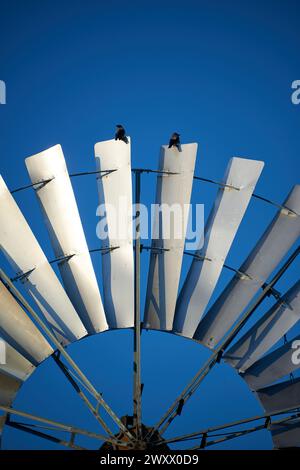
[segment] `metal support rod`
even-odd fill
[[[141,437],[141,327],[140,304],[140,255],[141,251],[140,232],[140,214],[141,172],[136,170],[135,175],[135,206],[136,210],[135,225],[135,252],[134,275],[135,296],[134,297],[134,360],[133,369],[134,383],[133,385],[134,389],[133,393],[134,397],[134,412],[133,410],[134,423],[136,427],[136,432],[138,439]]]
[[[205,448],[210,446],[219,444],[226,441],[230,440],[256,432],[266,429],[264,424],[261,425],[259,425],[243,430],[237,431],[233,433],[230,433],[218,439],[213,440],[206,442]],[[282,422],[282,420],[279,421]]]
[[[118,170],[116,169],[113,169],[109,170],[103,170],[89,171],[74,173],[70,173],[69,176],[70,178],[74,177],[90,175],[101,174],[109,174],[114,172]]]
[[[132,171],[134,173],[152,173],[160,175],[177,175],[178,173],[168,171],[158,170],[149,169],[139,168],[132,168],[131,172]]]
[[[60,263],[69,261],[72,257],[76,256],[75,252],[73,254],[62,256],[60,256],[49,261],[49,264]],[[99,248],[89,249],[89,253],[100,252],[103,254],[106,254],[119,248],[119,246],[113,246],[115,247]],[[33,270],[26,273],[18,276],[12,279],[12,281],[18,280],[22,277],[27,277],[28,273],[30,274]]]
[[[70,441],[66,441],[50,435],[43,432],[32,429],[21,423],[17,423],[9,421],[6,424],[6,425],[16,429],[36,436],[50,441],[56,444],[60,445],[77,450],[86,450],[86,449],[82,447],[77,445]]]
[[[157,252],[161,253],[166,252],[171,250],[169,249],[160,247],[156,247],[144,245],[141,245],[141,253],[144,250],[152,252]]]
[[[223,268],[221,269],[226,269],[236,273],[239,277],[247,278],[251,280],[252,279],[250,275],[235,268],[226,264],[223,264]],[[185,251],[184,250],[184,255],[187,255],[192,257],[197,260],[202,261],[207,261],[212,262],[213,260],[209,258],[201,256],[196,253]],[[274,289],[271,289],[269,293],[270,297],[271,295],[278,300],[280,296],[280,293]],[[265,283],[260,286],[263,290],[265,288],[267,284]]]
[[[164,439],[163,442],[167,444],[168,443],[174,443],[186,440],[195,439],[199,438],[201,435],[210,433],[246,424],[261,420],[267,420],[273,417],[278,416],[282,414],[287,414],[292,412],[298,409],[296,406],[291,408],[287,408],[275,411],[271,413],[253,416],[253,417],[243,419],[227,423],[220,425],[202,429],[199,431],[176,437],[168,439]],[[298,413],[290,416],[290,418],[296,418],[300,416],[300,414]],[[161,444],[162,441],[158,441],[153,444],[157,445]]]
[[[201,177],[197,176],[194,176],[193,179],[202,181],[206,182],[211,183],[218,186],[227,188],[232,189],[239,191],[240,191],[241,188],[237,187],[221,182],[216,181],[214,180]]]
[[[253,193],[251,197],[256,198],[276,207],[282,210],[286,210],[290,213],[296,216],[298,216],[300,215],[293,210],[281,204],[275,202],[271,200],[257,194]]]
[[[20,303],[25,309],[33,318],[60,352],[61,354],[81,379],[87,386],[89,391],[94,397],[103,407],[113,420],[118,426],[127,436],[131,440],[135,438],[132,435],[106,402],[101,395],[94,387],[81,370],[77,365],[59,342],[51,331],[41,319],[14,285],[7,275],[4,272],[0,267],[0,278],[7,287],[12,294]]]
[[[250,197],[256,198],[276,207],[280,209],[287,210],[288,212],[297,216],[300,216],[295,211],[283,205],[266,198],[257,194],[253,193]],[[202,177],[196,176],[194,176],[193,179],[198,180],[205,182],[206,182],[222,187],[226,187],[230,189],[241,190],[241,188],[236,187],[220,182],[210,179]]]
[[[92,413],[96,419],[107,433],[113,438],[115,437],[105,422],[99,415],[97,411],[97,410],[86,396],[70,373],[67,368],[61,361],[58,356],[59,355],[54,354],[52,357],[59,368],[63,373],[74,389]]]
[[[21,187],[15,189],[10,191],[11,193],[12,194],[13,194],[20,191],[31,188],[35,189],[35,186],[40,185],[44,185],[48,183],[54,179],[55,178],[50,178],[52,179],[42,180],[40,182],[34,183]]]
[[[69,176],[70,178],[80,176],[90,175],[111,173],[117,171],[116,169],[111,169],[113,170],[104,170],[90,171],[75,173],[70,173]],[[46,184],[53,180],[55,178],[51,178],[51,179],[44,180],[17,188],[14,189],[9,192],[12,194],[31,188],[35,189],[35,186]]]
[[[298,255],[300,252],[300,246],[298,246],[283,266],[266,286],[258,297],[244,314],[241,319],[229,334],[228,336],[215,351],[193,378],[183,391],[177,398],[161,419],[152,430],[150,434],[150,438],[165,422],[165,426],[161,429],[160,434],[163,434],[177,415],[177,409],[179,404],[183,399],[185,404],[188,400],[198,388],[200,384],[210,371],[220,360],[224,352],[240,331],[256,309],[268,295],[269,292],[282,276]]]
[[[276,207],[282,209],[284,209],[293,214],[299,216],[296,212],[292,210],[287,207],[273,201],[257,194],[253,193],[250,197],[256,198]],[[222,187],[227,187],[231,189],[240,190],[240,188],[207,178],[202,177],[194,175],[193,179],[213,184]],[[150,169],[137,168],[133,168],[131,172],[138,173],[152,173],[160,175],[172,175],[179,174],[173,172],[156,170]],[[110,173],[117,171],[117,169],[110,170],[105,170],[89,171],[74,173],[70,173],[69,176],[70,178],[74,177],[90,175]],[[34,187],[37,185],[50,182],[51,179],[42,181],[21,187],[11,190],[11,194]]]
[[[0,406],[0,410],[5,412],[10,415],[14,415],[46,424],[52,426],[58,430],[67,432],[71,434],[76,434],[86,436],[90,438],[95,439],[102,441],[108,441],[115,445],[115,440],[114,440],[107,436],[92,432],[84,430],[81,428],[75,427],[70,425],[66,425],[62,423],[38,416],[9,407]],[[127,444],[121,441],[117,445],[125,445]]]
[[[111,247],[101,248],[97,248],[91,249],[90,248],[89,253],[100,252],[103,254],[106,254],[110,252],[120,248],[119,246],[109,246]]]
[[[216,445],[229,440],[235,439],[239,437],[247,435],[265,429],[265,425],[258,425],[244,430],[243,430],[232,433],[229,434],[218,439],[213,440],[209,441],[206,442],[204,448],[214,445]],[[188,450],[195,450],[199,449],[199,446],[195,446]]]
[[[247,429],[229,433],[219,439],[213,440],[206,442],[205,447],[205,448],[214,445],[230,440],[249,434],[255,432],[266,429],[266,428],[265,424],[261,424]],[[293,419],[295,419],[295,416],[291,416],[289,417],[274,421],[272,424],[276,425],[281,424],[287,423]],[[199,445],[194,447],[187,450],[195,450],[199,449]]]

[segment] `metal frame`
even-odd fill
[[[52,342],[56,346],[57,350],[52,356],[55,362],[74,389],[107,433],[107,435],[102,435],[71,426],[66,425],[7,407],[0,406],[0,410],[4,411],[7,415],[6,424],[22,431],[33,434],[61,445],[75,449],[84,449],[74,443],[76,435],[83,435],[103,441],[109,442],[114,446],[133,447],[135,440],[141,437],[142,416],[141,399],[142,390],[141,377],[141,336],[142,328],[140,312],[140,255],[142,251],[151,249],[151,247],[143,246],[140,239],[140,224],[136,223],[135,230],[136,238],[134,247],[135,259],[134,271],[135,283],[135,296],[133,358],[133,421],[136,434],[135,437],[116,415],[61,345],[13,284],[17,280],[27,276],[27,272],[10,280],[0,268],[0,280],[5,284],[12,294],[34,319]],[[256,309],[267,296],[272,295],[278,300],[280,293],[274,289],[274,286],[298,255],[300,251],[299,246],[269,283],[262,285],[262,291],[257,300],[252,304],[232,331],[198,372],[159,421],[146,436],[149,440],[157,430],[162,435],[176,417],[181,414],[185,404],[198,388],[200,384],[214,366],[220,362],[225,351]],[[277,415],[290,413],[296,409],[289,409],[280,411],[267,415],[261,415],[206,429],[194,433],[163,440],[164,443],[182,442],[201,438],[200,444],[189,450],[203,449],[209,446],[253,432],[270,427],[272,417]],[[135,203],[137,208],[136,217],[138,217],[141,191],[141,173],[152,173],[164,176],[175,173],[140,168],[136,168],[131,170],[135,175]],[[104,421],[99,415],[99,406],[102,406],[119,428],[128,438],[127,442],[122,441],[115,437]],[[214,432],[259,420],[265,420],[264,424],[260,424],[250,428],[221,434],[209,435]],[[63,431],[70,433],[70,439],[67,441],[36,430],[35,427],[56,431]],[[294,211],[288,208],[257,194],[253,193],[253,197],[298,216]],[[107,174],[118,170],[113,169],[108,171],[88,171],[68,174],[72,177],[90,175],[97,175],[102,178],[102,173]],[[195,180],[206,182],[222,187],[228,186],[236,191],[240,189],[211,179],[194,176]],[[11,421],[11,415],[15,415],[44,424],[36,425]],[[51,179],[14,189],[11,194],[27,189],[46,184],[52,180]],[[92,404],[80,387],[79,382],[96,400],[96,407]],[[300,412],[271,423],[277,424],[300,417]],[[244,276],[248,274],[225,264],[225,268]],[[119,248],[115,246],[108,249],[91,249],[90,252],[106,252]],[[53,259],[50,263],[69,261],[71,256]],[[197,259],[198,255],[188,252],[183,253]],[[60,356],[70,365],[71,370],[63,363]],[[219,437],[220,439],[208,441],[209,437]],[[160,445],[162,441],[158,441],[152,445]]]
[[[133,347],[134,351],[134,362],[133,366],[134,384],[133,392],[134,408],[133,416],[136,429],[137,438],[141,438],[141,426],[142,422],[141,407],[141,394],[142,390],[141,385],[141,326],[140,303],[140,257],[141,253],[140,230],[140,221],[136,221],[140,216],[140,205],[141,183],[141,171],[137,170],[135,173],[135,196],[136,212],[135,235],[135,253],[134,276],[135,285],[134,314],[134,343]]]
[[[286,210],[292,214],[299,216],[296,212],[287,207],[280,204],[264,197],[255,193],[250,196],[263,201],[278,208]],[[112,169],[108,171],[107,170],[99,171],[89,171],[73,173],[69,173],[70,178],[74,177],[92,175],[99,175],[100,178],[102,173],[104,176],[109,173],[117,171],[116,169]],[[149,174],[150,173],[157,174],[162,176],[173,175],[177,173],[172,172],[167,172],[156,170],[150,169],[136,168],[132,168],[132,173],[145,173]],[[207,178],[201,177],[194,175],[193,179],[196,180],[216,185],[220,187],[227,187],[239,191],[240,189],[233,186],[229,185]],[[52,181],[53,178],[36,183],[16,188],[10,191],[12,194],[31,188],[35,189],[35,186],[43,184],[47,184],[48,182]]]
[[[225,351],[258,307],[267,296],[273,287],[282,276],[298,255],[300,252],[300,246],[298,246],[280,270],[276,274],[270,282],[264,287],[262,292],[258,297],[246,311],[240,320],[228,336],[214,352],[201,369],[196,374],[180,395],[176,399],[160,420],[154,427],[149,436],[150,437],[162,427],[159,433],[163,434],[178,414],[178,409],[181,412],[183,406],[191,397],[204,379],[215,365],[220,362]]]
[[[75,444],[74,442],[76,435],[72,434],[71,433],[70,439],[69,441],[63,440],[46,433],[36,430],[31,426],[27,424],[15,422],[9,419],[6,421],[6,425],[8,426],[36,436],[50,441],[59,445],[60,445],[76,450],[86,450],[86,449],[82,447]]]
[[[63,363],[60,359],[60,352],[52,354],[52,358],[58,366],[79,396],[87,406],[92,413],[105,431],[106,431],[109,436],[113,437],[113,434],[110,429],[106,424],[104,420],[100,417],[99,413],[98,404],[95,408],[90,401],[86,396],[76,381],[72,376],[67,367]]]
[[[60,353],[69,364],[78,376],[85,384],[89,392],[96,400],[98,406],[102,406],[119,428],[127,436],[130,441],[134,440],[133,436],[106,402],[100,393],[96,390],[92,384],[59,342],[51,331],[29,304],[0,267],[0,279],[5,285],[14,297],[29,314],[33,318]]]
[[[180,442],[197,439],[205,437],[207,439],[210,433],[222,430],[239,426],[257,421],[264,420],[264,424],[262,425],[256,426],[256,428],[263,429],[269,428],[271,424],[279,424],[284,422],[288,419],[292,419],[300,417],[300,412],[273,422],[272,419],[273,417],[289,413],[295,411],[295,408],[287,408],[289,409],[284,409],[268,414],[264,414],[251,417],[240,420],[235,421],[221,425],[203,429],[197,432],[192,433],[164,440],[165,443],[171,443]],[[235,434],[240,434],[246,430],[232,431],[228,433],[228,435]],[[202,448],[206,447],[207,443],[204,447],[202,442]],[[159,444],[162,441],[158,441]],[[250,428],[253,430],[255,428]]]
[[[9,407],[0,406],[0,410],[1,410],[8,414],[8,424],[12,424],[11,420],[10,415],[14,415],[41,423],[51,427],[50,429],[57,431],[63,431],[68,433],[72,436],[81,435],[85,436],[102,441],[106,441],[110,442],[114,444],[125,446],[125,443],[116,439],[116,438],[113,439],[109,436],[104,435],[84,430],[84,429],[70,425],[68,425],[42,417],[35,415]],[[30,424],[22,423],[23,426],[31,426]]]

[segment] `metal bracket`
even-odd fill
[[[177,174],[181,174],[180,173],[165,171],[149,169],[133,168],[131,171],[135,173],[152,173],[157,174],[159,175],[157,176],[179,175]]]
[[[251,276],[246,273],[241,271],[226,264],[223,264],[223,268],[227,269],[234,272],[238,275],[240,279],[246,279],[253,280]],[[186,251],[184,251],[184,254],[190,256],[191,256],[195,259],[201,261],[208,261],[213,262],[213,259],[195,254],[196,253],[190,253]]]
[[[271,420],[272,422],[271,417],[272,416],[268,416],[265,421],[265,428],[269,430],[271,426]]]
[[[273,296],[276,300],[280,300],[281,298],[281,293],[274,288],[272,288],[268,291],[267,296],[268,297]],[[260,287],[263,289],[265,289],[266,288],[268,284],[266,283],[265,283]]]
[[[227,189],[226,188],[235,190],[239,191],[242,189],[237,187],[236,187],[232,185],[227,184],[210,179],[205,178],[197,176],[192,177],[196,180],[198,180],[214,184],[218,186],[223,189]]]
[[[15,282],[20,280],[21,281],[26,278],[28,278],[31,273],[37,268],[35,267],[30,270],[24,273],[20,274],[13,278],[10,279],[12,280],[10,281]]]
[[[120,246],[116,246],[114,247],[110,247],[93,250],[89,251],[91,252],[96,251],[100,251],[102,255],[105,255],[119,248],[120,248]]]
[[[97,180],[101,179],[106,176],[108,176],[108,175],[117,171],[118,171],[117,169],[114,169],[110,170],[106,170],[94,172],[99,174],[100,175],[96,177]],[[76,176],[80,176],[79,173],[78,175],[74,175]]]
[[[185,402],[186,401],[182,398],[179,402],[176,412],[177,415],[180,416],[182,412]]]
[[[203,433],[200,445],[200,449],[204,449],[206,447],[208,435],[207,433]]]
[[[220,363],[222,359],[224,353],[224,349],[223,349],[219,351],[216,359],[216,363]]]
[[[117,169],[114,169],[110,170],[99,170],[95,171],[81,172],[69,174],[69,177],[76,177],[80,176],[91,175],[98,174],[98,175],[103,173],[104,174],[103,177],[106,174],[111,173],[117,171]]]
[[[188,256],[190,256],[199,261],[208,261],[212,262],[213,260],[210,258],[198,255],[194,253],[191,253],[187,251],[184,251],[184,254]]]
[[[154,252],[154,253],[157,252],[159,253],[166,252],[170,251],[170,249],[162,248],[163,247],[158,247],[146,246],[141,244],[140,247],[140,252],[142,252],[144,250]]]
[[[61,264],[65,262],[67,262],[77,254],[74,253],[70,255],[68,255],[62,256],[57,258],[50,261],[49,260],[49,264],[52,264],[56,262],[59,264]]]
[[[42,187],[46,185],[48,183],[54,179],[54,176],[53,178],[46,180],[42,180],[41,182],[33,183],[29,185],[24,186],[10,191],[11,194],[13,194],[20,191],[30,188],[36,189],[35,188],[36,185],[42,185],[39,187]],[[38,187],[37,189],[39,189]]]
[[[53,178],[36,183],[35,182],[32,186],[35,192],[36,191],[37,191],[41,189],[45,186],[50,182],[55,179],[55,177],[51,177]],[[34,186],[39,186],[37,187]]]
[[[75,432],[71,432],[70,440],[69,443],[70,447],[74,447],[73,446],[75,442],[76,434]]]

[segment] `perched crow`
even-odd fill
[[[178,149],[179,152],[181,152],[180,136],[181,135],[176,132],[174,132],[171,137],[170,139],[168,148],[170,148],[174,146]]]
[[[126,132],[123,126],[119,124],[116,126],[115,140],[121,140],[128,144],[128,139],[126,135]]]

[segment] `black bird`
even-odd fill
[[[119,124],[116,126],[115,140],[121,140],[128,144],[128,139],[126,135],[126,132],[123,126]]]
[[[181,135],[176,132],[174,132],[171,137],[170,139],[168,148],[175,146],[178,150],[179,152],[183,151],[181,149],[180,136]]]

